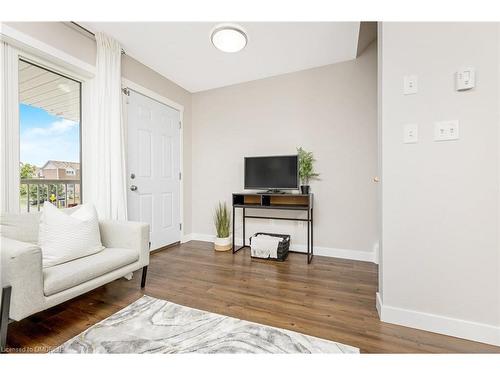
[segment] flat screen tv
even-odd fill
[[[244,164],[244,187],[249,190],[260,189],[264,189],[273,191],[280,190],[291,190],[299,188],[298,165],[298,155],[289,155],[287,156],[273,156],[251,157],[245,157]]]

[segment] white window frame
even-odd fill
[[[0,86],[0,98],[2,113],[0,120],[1,135],[0,142],[1,149],[0,176],[5,183],[2,183],[0,195],[0,211],[20,213],[19,194],[20,183],[19,178],[20,159],[19,150],[19,105],[18,82],[18,64],[19,58],[69,77],[81,83],[81,134],[80,145],[81,161],[83,165],[84,156],[85,132],[83,124],[90,118],[90,85],[95,73],[95,67],[49,45],[5,25],[0,22],[0,41],[6,43],[8,47],[4,49],[5,57],[2,63],[6,62],[6,66],[0,66],[3,71],[2,77],[5,81]],[[81,173],[82,190],[83,193],[83,174]]]

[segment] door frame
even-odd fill
[[[184,197],[184,173],[183,142],[184,120],[183,122],[184,114],[184,106],[147,88],[144,87],[128,79],[122,77],[122,88],[130,89],[140,94],[167,106],[179,111],[181,124],[179,131],[179,159],[180,163],[179,168],[181,175],[179,182],[179,216],[182,229],[179,227],[179,242],[183,242],[185,226],[184,223],[184,205],[183,201]],[[125,117],[123,115],[125,128],[128,129],[128,113]],[[128,199],[127,204],[128,206]]]

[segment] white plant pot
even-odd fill
[[[222,238],[220,238],[216,237],[214,241],[214,247],[216,251],[226,251],[231,250],[232,244],[231,240],[231,236],[228,237]]]

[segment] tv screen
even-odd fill
[[[246,189],[273,189],[277,190],[286,189],[298,189],[299,185],[298,172],[298,155],[290,155],[288,156],[275,156],[253,157],[246,157],[244,170],[245,178],[244,184]]]

